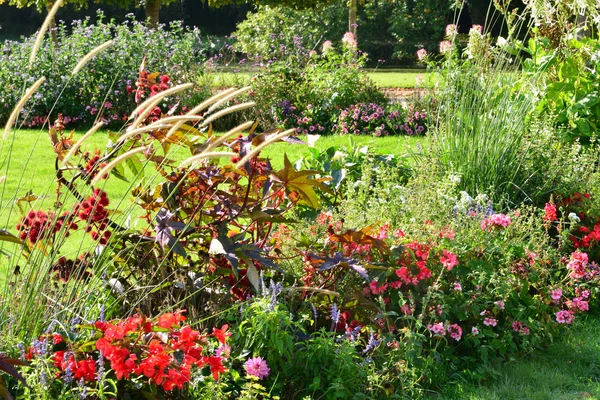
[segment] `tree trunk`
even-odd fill
[[[159,24],[159,18],[160,0],[146,0],[146,19],[149,26],[153,28],[157,28]]]
[[[55,48],[58,48],[58,39],[56,27],[56,20],[54,16],[53,16],[50,21],[49,26],[50,34]],[[51,1],[46,3],[47,12],[49,12],[52,8],[54,4],[55,3]]]
[[[350,0],[349,5],[349,26],[348,31],[352,33],[354,35],[354,39],[357,41],[357,0]]]

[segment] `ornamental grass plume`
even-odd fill
[[[260,357],[255,357],[246,361],[244,367],[248,375],[255,376],[261,380],[268,376],[270,372],[270,370],[265,360]]]

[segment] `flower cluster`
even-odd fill
[[[351,106],[341,112],[338,118],[337,131],[341,134],[388,136],[389,134],[399,130],[402,123],[402,119],[398,111],[387,113],[384,107],[374,103],[367,104],[363,103],[359,103]]]
[[[511,224],[511,218],[504,214],[498,213],[500,214],[493,214],[487,218],[483,219],[481,223],[481,229],[489,231],[496,229],[501,229],[506,227]]]
[[[163,314],[154,322],[143,316],[135,315],[126,319],[111,321],[96,321],[92,327],[96,333],[93,340],[93,350],[89,345],[84,347],[58,334],[51,335],[55,347],[62,349],[53,351],[50,355],[54,366],[57,370],[56,376],[66,383],[83,380],[88,386],[105,378],[107,374],[113,374],[117,380],[127,380],[141,382],[162,387],[166,392],[177,388],[181,389],[190,382],[192,369],[208,366],[215,381],[228,370],[223,363],[228,355],[221,350],[220,355],[212,355],[207,353],[208,336],[215,337],[222,348],[230,334],[226,325],[209,335],[203,335],[189,326],[181,324],[187,319],[179,312]],[[31,355],[44,356],[43,352],[33,349]]]

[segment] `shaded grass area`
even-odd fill
[[[600,316],[596,315],[580,316],[573,327],[565,332],[564,336],[558,338],[547,348],[501,365],[499,369],[500,377],[493,381],[482,385],[463,383],[449,386],[441,393],[430,398],[438,400],[445,399],[486,400],[561,400],[600,399]]]

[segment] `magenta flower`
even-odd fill
[[[572,270],[570,277],[574,279],[580,279],[584,277],[586,273],[586,268],[588,264],[588,254],[578,251],[571,253],[571,259],[567,265],[567,269]]]
[[[571,311],[565,310],[561,310],[556,313],[556,319],[558,323],[563,324],[569,324],[573,322],[573,314]]]
[[[456,255],[446,250],[443,250],[443,254],[441,258],[440,259],[441,264],[445,267],[450,271],[451,270],[457,265],[458,265],[458,260]]]
[[[443,323],[442,322],[438,322],[440,323],[432,324],[428,325],[428,330],[429,330],[435,334],[444,335],[445,335],[446,331]]]
[[[448,326],[448,332],[451,337],[452,338],[457,341],[461,340],[462,334],[462,328],[457,324],[452,324]]]
[[[552,290],[551,293],[551,297],[555,303],[559,301],[563,294],[562,289],[558,288],[559,289]]]
[[[246,371],[248,375],[256,376],[261,380],[269,375],[270,370],[265,360],[260,357],[255,357],[255,358],[248,359],[244,365]]]

